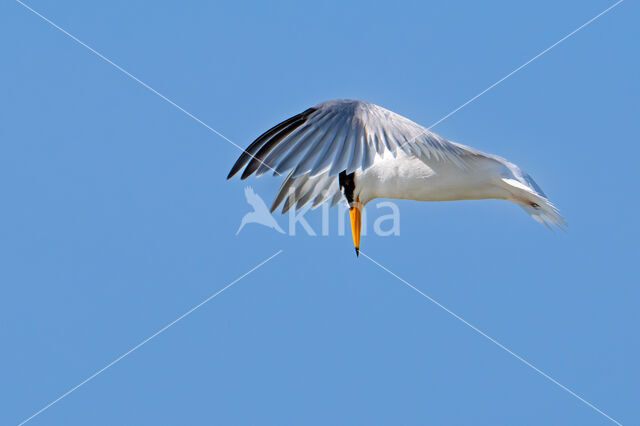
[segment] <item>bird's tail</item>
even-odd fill
[[[539,196],[537,200],[529,204],[520,203],[521,206],[527,213],[531,215],[533,219],[544,225],[548,228],[553,225],[563,230],[567,225],[567,223],[558,210],[548,199]]]
[[[509,185],[512,193],[516,195],[513,201],[517,202],[533,219],[551,229],[551,225],[564,229],[567,225],[567,223],[558,210],[535,182],[529,175],[524,174],[521,179],[502,178],[502,181]]]

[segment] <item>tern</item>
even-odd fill
[[[243,169],[241,180],[253,174],[259,176],[267,172],[286,176],[271,207],[272,213],[284,202],[282,214],[294,206],[297,210],[311,202],[314,209],[328,200],[333,206],[343,199],[348,203],[355,251],[359,255],[360,244],[361,210],[369,202],[377,198],[404,199],[423,201],[440,201],[494,199],[507,200],[518,204],[537,221],[548,227],[552,225],[563,228],[566,222],[535,181],[517,166],[503,158],[443,138],[407,118],[374,104],[358,100],[333,100],[318,104],[278,124],[261,135],[244,150],[229,172],[227,180]]]

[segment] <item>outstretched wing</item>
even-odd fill
[[[439,160],[460,163],[464,152],[455,145],[408,119],[379,106],[362,101],[348,100],[336,100],[319,104],[281,123],[264,133],[246,149],[233,166],[228,176],[229,179],[244,167],[242,180],[254,173],[258,176],[270,170],[280,175],[293,171],[294,178],[306,173],[314,176],[327,170],[331,177],[343,171],[351,173],[358,169],[365,169],[371,166],[376,154],[383,154],[387,149],[394,154],[399,149],[410,155],[433,157]]]
[[[375,157],[389,151],[395,156],[398,150],[420,157],[433,158],[439,161],[449,161],[459,165],[464,163],[463,157],[467,154],[463,149],[406,118],[374,104],[353,100],[335,100],[319,104],[277,125],[260,136],[240,156],[229,173],[228,179],[244,168],[241,178],[245,179],[254,173],[259,176],[270,170],[279,175],[288,174],[272,207],[272,211],[288,196],[284,210],[288,210],[294,202],[298,209],[311,200],[315,207],[330,198],[337,203],[340,194],[336,176],[341,172],[352,173],[358,169],[365,170],[373,164]]]

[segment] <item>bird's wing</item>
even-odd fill
[[[241,178],[245,179],[254,173],[259,176],[270,170],[279,175],[288,174],[280,189],[272,206],[272,212],[284,201],[283,214],[293,206],[298,209],[312,201],[314,208],[328,200],[334,205],[342,198],[337,175],[342,172],[352,173],[358,169],[365,170],[372,165],[377,156],[389,151],[395,156],[399,149],[408,155],[463,165],[471,153],[463,146],[452,143],[406,118],[384,108],[367,102],[352,100],[335,100],[319,104],[277,125],[260,136],[241,154],[229,173],[228,179],[244,168]]]
[[[336,100],[319,104],[281,123],[264,133],[245,150],[233,166],[228,176],[230,178],[243,168],[242,180],[254,173],[258,176],[271,170],[278,174],[292,173],[291,178],[297,178],[306,174],[312,177],[328,172],[329,177],[334,177],[343,171],[351,173],[359,169],[364,170],[372,165],[376,155],[389,151],[395,155],[398,150],[403,150],[406,154],[463,164],[466,152],[452,143],[406,118],[379,106],[362,101],[348,100]]]
[[[338,182],[338,176],[331,176],[326,172],[311,177],[308,173],[297,177],[293,177],[291,172],[287,177],[280,188],[276,197],[271,207],[271,212],[275,211],[284,200],[283,213],[285,213],[294,206],[296,211],[311,202],[314,209],[326,201],[331,199],[331,206],[335,205],[342,197]]]

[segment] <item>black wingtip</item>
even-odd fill
[[[234,176],[240,171],[245,164],[244,156],[245,157],[247,153],[248,152],[244,151],[240,157],[233,166],[229,172],[227,178],[227,180],[231,179]]]
[[[245,149],[235,163],[228,175],[227,180],[231,178],[235,175],[244,167],[241,179],[244,180],[252,174],[262,165],[273,168],[263,163],[265,159],[272,149],[292,132],[306,122],[309,116],[318,109],[313,107],[282,122],[265,132],[261,135]]]
[[[357,247],[355,248],[356,256],[359,257],[359,248]]]

